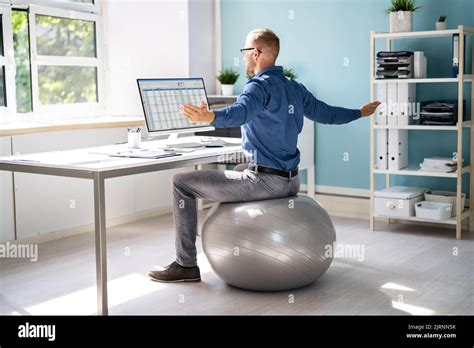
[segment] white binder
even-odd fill
[[[427,76],[427,59],[423,52],[421,51],[415,51],[414,54],[414,78],[426,78]]]
[[[404,83],[398,83],[397,96],[397,122],[398,126],[404,126],[409,125],[414,123],[413,118],[416,113],[416,84]]]
[[[387,111],[387,122],[388,126],[396,126],[397,124],[397,106],[398,100],[397,95],[398,89],[397,87],[398,83],[387,83],[387,104],[388,102]]]
[[[387,170],[388,168],[388,130],[384,129],[378,129],[376,134],[377,136],[377,169],[383,170]]]
[[[408,130],[394,129],[389,129],[388,134],[389,139],[388,144],[388,164],[389,170],[399,170],[407,167],[408,163]]]
[[[381,84],[377,84],[376,87],[376,100],[380,102],[381,103],[378,107],[375,113],[376,117],[375,121],[377,125],[387,125],[387,84],[383,83]]]

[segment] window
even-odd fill
[[[24,113],[32,111],[31,81],[30,60],[29,32],[28,25],[28,15],[26,10],[14,10],[12,13],[13,39],[14,55],[16,70],[15,82],[16,92],[16,106],[17,112]]]
[[[15,89],[14,84],[15,66],[13,61],[12,48],[12,25],[11,12],[9,6],[3,6],[0,0],[0,115],[3,119],[7,119],[7,117],[15,112]]]
[[[91,21],[64,18],[41,15],[35,15],[36,31],[36,49],[37,55],[36,59],[39,93],[38,97],[40,105],[72,103],[97,102],[97,65],[94,61],[96,57],[95,23]]]
[[[2,6],[0,1],[0,22],[4,29],[0,36],[0,106],[13,104],[16,113],[31,113],[43,116],[80,117],[97,115],[102,111],[103,97],[103,71],[101,61],[100,36],[100,19],[97,1],[89,0],[31,0],[11,0],[11,6]],[[10,29],[8,33],[12,55],[10,64],[3,56],[6,36],[5,30],[8,26]],[[10,83],[4,81],[8,75],[5,69],[9,65],[15,73],[11,74]],[[4,14],[9,18],[9,24],[5,23]],[[12,86],[10,92],[8,86]]]
[[[33,111],[52,113],[56,111],[63,113],[68,112],[99,113],[99,103],[102,99],[100,91],[101,84],[100,73],[101,65],[98,57],[99,49],[97,42],[98,32],[97,15],[85,13],[79,13],[58,9],[30,6],[29,13],[32,97]]]

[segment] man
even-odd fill
[[[181,173],[174,176],[174,217],[176,233],[176,260],[161,271],[152,271],[148,273],[152,280],[164,282],[182,282],[200,281],[200,271],[197,265],[195,244],[197,231],[197,223],[196,198],[204,198],[219,202],[233,202],[272,199],[295,195],[299,192],[300,182],[298,170],[300,155],[297,145],[297,138],[302,129],[304,116],[316,122],[327,124],[343,124],[372,114],[380,102],[369,103],[356,110],[330,106],[315,98],[302,84],[284,77],[282,67],[274,66],[280,50],[279,39],[270,29],[257,29],[248,34],[245,46],[241,51],[244,56],[247,74],[254,77],[246,84],[243,92],[232,106],[212,112],[203,102],[199,107],[189,104],[181,106],[181,112],[192,122],[206,122],[217,128],[242,126],[242,146],[250,162],[247,168],[238,167],[235,171],[205,170]]]

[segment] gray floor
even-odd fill
[[[172,215],[167,215],[117,227],[108,231],[109,292],[111,314],[288,314],[320,314],[324,315],[349,314],[388,315],[411,314],[474,314],[474,233],[465,232],[461,241],[455,241],[453,230],[411,225],[377,223],[377,232],[368,231],[368,221],[334,218],[339,246],[364,246],[364,258],[361,262],[352,257],[337,257],[326,274],[312,285],[295,291],[275,293],[259,293],[240,290],[226,285],[212,272],[203,254],[199,255],[203,282],[190,284],[162,284],[149,281],[146,277],[147,271],[159,265],[166,264],[174,258],[174,237]],[[95,314],[95,270],[93,233],[87,233],[39,245],[39,262],[16,259],[0,259],[0,314]]]

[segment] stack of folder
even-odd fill
[[[428,101],[421,104],[420,121],[420,125],[455,125],[458,119],[457,106],[457,101]]]
[[[420,170],[424,171],[437,172],[442,172],[446,173],[455,172],[457,169],[457,162],[451,158],[433,157],[425,158],[424,157],[424,161],[420,165]]]
[[[414,64],[413,65],[414,59],[414,53],[410,51],[382,51],[377,53],[377,64],[376,79],[400,79],[413,78]]]

